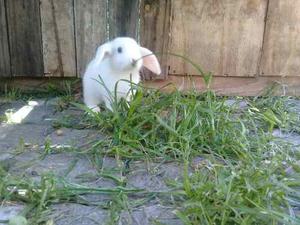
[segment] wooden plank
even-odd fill
[[[126,36],[134,38],[137,38],[138,27],[139,9],[139,0],[108,0],[109,8],[108,6],[109,16],[109,38],[112,39],[119,36]]]
[[[256,96],[261,94],[268,88],[274,85],[277,85],[277,90],[276,95],[285,95],[300,96],[300,81],[299,77],[279,77],[273,76],[259,77],[261,76],[253,78],[245,77],[214,77],[211,87],[215,90],[218,95],[222,96]],[[8,88],[20,89],[22,91],[45,91],[50,84],[63,89],[65,81],[71,81],[74,86],[76,93],[82,91],[81,83],[80,79],[69,77],[59,78],[61,77],[42,77],[38,78],[16,77],[14,79],[6,78],[0,78],[0,92]],[[202,78],[198,76],[187,76],[169,75],[168,80],[158,80],[144,81],[141,85],[151,88],[160,88],[170,83],[174,84],[161,89],[161,91],[166,92],[174,91],[174,87],[176,87],[182,91],[188,91],[195,87],[197,91],[202,92],[206,90],[204,82]]]
[[[9,37],[11,60],[11,67],[13,76],[43,76],[43,61],[41,39],[40,19],[39,0],[28,0],[24,1],[18,0],[10,0],[6,1],[7,5],[7,13],[9,32]]]
[[[260,73],[264,75],[293,76],[300,76],[300,0],[270,0],[269,3],[265,34],[262,60],[260,68]]]
[[[181,0],[176,1],[172,1],[172,13],[173,17],[171,31],[171,41],[170,51],[179,54],[184,55],[203,67],[204,71],[211,71],[214,75],[229,76],[253,76],[257,75],[264,30],[264,22],[267,6],[267,0],[221,0],[207,1],[191,0],[187,1]],[[184,60],[174,57],[170,57],[170,74],[199,74],[193,67]]]
[[[41,11],[42,33],[43,43],[44,65],[45,71],[44,71],[47,76],[76,76],[75,34],[74,27],[74,13],[73,0],[41,0]]]
[[[0,77],[7,77],[11,76],[10,63],[9,45],[8,38],[7,28],[6,15],[4,0],[0,0]]]
[[[273,94],[281,96],[283,95],[288,96],[300,96],[300,79],[297,77],[278,77],[274,76],[264,77],[258,76],[260,77],[214,77],[212,82],[211,87],[218,95],[223,96],[257,96],[263,94],[268,88],[275,87],[276,92]],[[159,89],[163,87],[162,92],[170,92],[175,90],[176,88],[182,91],[188,91],[193,89],[202,92],[207,90],[204,81],[202,77],[198,76],[189,76],[169,75],[167,80],[160,80],[148,81],[143,84],[147,87]]]
[[[94,57],[96,49],[99,45],[103,43],[108,39],[106,27],[107,23],[106,12],[107,8],[106,1],[92,0],[88,0],[84,1],[80,0],[75,0],[75,25],[76,35],[77,73],[80,76],[82,76],[89,61]]]
[[[0,78],[0,96],[1,98],[1,93],[5,93],[5,90],[10,90],[12,89],[21,91],[21,93],[31,92],[35,93],[40,92],[45,92],[49,90],[49,86],[54,87],[58,90],[65,91],[66,87],[65,85],[67,81],[71,86],[72,91],[74,90],[76,93],[81,91],[82,89],[81,84],[81,80],[77,78],[71,77],[15,77],[13,78]]]
[[[161,65],[162,69],[162,75],[157,76],[152,73],[148,71],[144,71],[143,76],[144,80],[157,79],[166,79],[168,72],[168,57],[167,53],[169,46],[169,34],[170,30],[171,14],[171,3],[174,3],[170,0],[157,0],[153,1],[147,0],[141,0],[141,26],[140,31],[141,45],[148,48],[154,52],[157,56]]]

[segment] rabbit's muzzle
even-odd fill
[[[137,65],[137,61],[139,60],[132,59],[131,63],[132,67],[135,67]]]

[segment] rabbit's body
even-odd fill
[[[137,84],[140,82],[140,77],[138,68],[132,71],[126,71],[118,72],[114,71],[108,66],[109,62],[107,58],[98,65],[90,64],[87,69],[83,80],[84,86],[83,84],[84,91],[83,89],[85,103],[88,107],[98,111],[97,105],[104,102],[107,107],[111,110],[110,103],[112,94],[115,94],[115,88],[117,84],[117,99],[126,98],[129,100],[130,95],[129,91],[132,85],[130,82],[124,81],[125,80],[131,81],[132,83]],[[105,83],[102,86],[102,80]],[[112,73],[116,76],[111,76]],[[95,70],[98,73],[94,73]]]
[[[140,79],[139,71],[143,65],[156,73],[160,74],[160,66],[155,56],[147,49],[140,47],[132,38],[117,38],[112,41],[102,45],[98,49],[95,57],[88,65],[83,78],[83,89],[84,101],[87,106],[95,111],[99,111],[98,104],[104,102],[107,108],[111,109],[111,98],[114,94],[116,85],[117,83],[117,99],[125,98],[129,101],[130,93],[129,93],[132,83],[137,84],[139,83]],[[145,56],[145,60],[141,58]],[[126,81],[120,81],[122,80],[128,80]]]

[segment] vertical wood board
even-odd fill
[[[109,23],[109,38],[112,39],[119,36],[128,36],[133,38],[137,38],[138,27],[139,9],[139,0],[110,0],[108,1]]]
[[[10,53],[11,59],[11,67],[13,76],[43,76],[43,61],[41,39],[40,19],[39,0],[6,0],[7,6],[7,13],[9,32]]]
[[[141,27],[140,31],[141,45],[149,49],[155,53],[159,60],[160,64],[162,68],[162,75],[157,76],[150,72],[145,70],[143,74],[143,79],[147,80],[154,79],[166,79],[168,72],[168,57],[167,53],[169,46],[171,16],[171,4],[174,3],[170,0],[141,0]]]
[[[41,14],[43,45],[44,64],[45,72],[46,76],[76,76],[76,58],[75,41],[74,18],[74,13],[73,0],[41,0]]]
[[[0,0],[0,77],[11,77],[10,62],[9,46],[8,39],[7,27],[6,16],[6,12],[5,7],[4,0]]]
[[[262,59],[260,69],[260,74],[267,76],[273,75],[282,76],[300,76],[300,0],[270,0],[267,17]]]
[[[229,76],[253,76],[257,75],[263,39],[264,27],[264,22],[267,6],[267,0],[213,0],[209,1],[189,0],[180,0],[176,1],[172,1],[172,11],[173,17],[171,31],[170,51],[187,57],[202,67],[204,71],[211,71],[214,75]],[[180,58],[170,57],[170,74],[186,74],[197,75],[200,73],[188,63]]]
[[[107,29],[106,31],[107,19],[106,12],[107,8],[106,1],[92,0],[88,0],[84,1],[80,0],[75,0],[75,22],[76,38],[77,70],[78,76],[82,76],[89,61],[94,57],[97,47],[103,43],[107,40]]]

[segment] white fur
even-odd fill
[[[84,103],[90,108],[95,111],[100,111],[98,105],[103,102],[104,102],[107,108],[112,109],[111,104],[111,98],[106,88],[108,89],[111,94],[114,94],[115,86],[118,81],[117,92],[117,99],[126,98],[129,100],[128,93],[131,87],[131,83],[124,81],[119,81],[123,79],[131,81],[137,85],[140,81],[139,71],[143,65],[143,61],[141,57],[153,52],[141,47],[132,38],[123,38],[117,38],[100,46],[97,50],[95,57],[88,65],[83,78],[83,87]],[[155,69],[150,69],[156,73],[160,73],[160,67],[155,56],[155,61],[152,57],[152,63],[154,62]],[[99,77],[100,76],[106,87],[100,84],[101,80]],[[122,48],[122,52],[118,52],[118,48]],[[135,64],[133,64],[133,60],[137,60]]]

